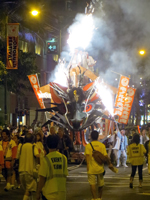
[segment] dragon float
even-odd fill
[[[108,105],[113,105],[113,101],[114,97],[118,90],[118,89],[105,83],[90,70],[80,66],[74,67],[70,66],[68,70],[67,83],[67,88],[55,82],[51,82],[45,86],[39,88],[42,93],[46,92],[51,94],[51,107],[43,109],[38,109],[38,111],[49,112],[50,116],[48,120],[43,126],[51,123],[52,122],[65,128],[71,131],[77,132],[80,131],[80,132],[90,126],[94,126],[97,127],[96,122],[99,120],[106,119],[110,121],[114,121],[115,119],[113,115],[107,110],[106,100]],[[109,91],[111,98],[107,95],[107,91]],[[105,100],[103,97],[105,94]]]

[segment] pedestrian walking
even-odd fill
[[[36,158],[40,158],[38,150],[36,146],[32,144],[33,142],[33,138],[34,138],[33,134],[29,133],[28,132],[25,136],[25,144],[22,145],[18,151],[19,151],[18,155],[19,159],[19,171],[21,184],[25,192],[24,195],[23,200],[32,200],[33,196],[33,192],[35,192],[37,188],[37,182],[36,180],[38,176],[38,172],[36,170],[36,164],[37,166]]]
[[[37,200],[40,200],[41,196],[41,192],[42,194],[42,199],[45,200],[66,200],[66,178],[68,174],[67,167],[67,158],[62,154],[57,151],[57,147],[58,145],[59,139],[58,135],[49,135],[47,138],[47,145],[49,149],[49,154],[46,155],[43,159],[43,161],[40,167],[39,172],[40,179],[39,181],[37,193]]]
[[[129,155],[129,160],[132,166],[132,170],[130,178],[130,182],[129,187],[132,188],[133,188],[133,182],[137,167],[138,167],[139,182],[139,186],[140,188],[142,187],[142,183],[143,179],[142,172],[144,160],[144,154],[146,153],[146,149],[145,149],[144,145],[140,144],[140,135],[138,134],[134,134],[133,137],[132,144],[129,145],[127,151],[128,157]]]
[[[86,145],[85,149],[85,153],[87,165],[88,182],[89,182],[93,199],[94,200],[101,200],[102,196],[102,194],[104,183],[103,172],[104,174],[104,164],[100,165],[96,162],[92,155],[93,154],[93,150],[91,146],[92,143],[93,148],[97,151],[101,152],[104,156],[107,156],[106,148],[105,145],[98,141],[98,139],[99,133],[96,131],[92,131],[91,133],[91,137],[92,141],[90,145],[90,143]],[[98,199],[97,196],[97,184],[98,186]]]

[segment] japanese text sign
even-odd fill
[[[29,75],[28,77],[33,89],[37,99],[41,108],[44,109],[45,108],[43,100],[40,96],[39,94],[40,92],[38,79],[37,74],[33,75]]]
[[[128,87],[129,82],[129,78],[124,76],[121,76],[120,81],[118,92],[115,104],[115,107],[119,107],[114,109],[114,114],[120,116],[122,116],[124,104],[125,103],[125,99]]]
[[[18,40],[19,24],[17,23],[9,23],[7,26],[7,58],[6,69],[18,69]]]
[[[134,98],[134,97],[136,90],[137,89],[132,88],[128,88],[127,92],[128,96],[126,98],[123,110],[123,113],[121,117],[120,116],[118,122],[120,123],[127,124],[128,122],[128,121],[130,114]]]

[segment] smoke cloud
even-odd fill
[[[150,60],[148,55],[141,57],[138,53],[139,50],[143,48],[147,51],[147,55],[149,50],[150,36],[150,23],[149,25],[150,14],[149,10],[150,6],[150,1],[144,0],[107,0],[103,2],[103,11],[101,2],[99,2],[99,6],[96,7],[93,15],[95,28],[92,39],[85,51],[88,51],[91,56],[93,56],[94,60],[97,60],[96,68],[98,68],[99,73],[102,78],[109,83],[117,87],[119,80],[119,75],[112,72],[116,72],[126,76],[132,75],[130,76],[133,77],[137,88],[139,85],[139,77],[146,77],[150,75]],[[61,57],[64,57],[66,61],[66,67],[69,62],[71,57],[67,47],[64,47],[64,51],[62,52]],[[75,28],[82,19],[82,15],[77,15],[74,22],[71,26],[71,29]],[[60,68],[56,67],[55,71],[58,71]]]

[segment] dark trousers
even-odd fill
[[[136,170],[138,166],[138,170],[139,180],[143,180],[142,172],[143,166],[144,165],[133,166],[132,164],[132,168],[131,177],[134,178],[136,171]]]

